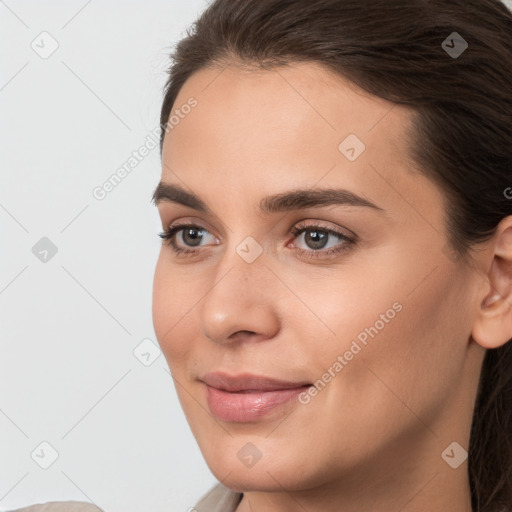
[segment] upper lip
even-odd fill
[[[247,373],[236,375],[231,375],[221,372],[209,372],[199,379],[211,387],[231,392],[244,391],[266,391],[288,389],[292,389],[312,384],[305,381],[286,381]]]

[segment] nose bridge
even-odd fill
[[[266,337],[270,336],[279,328],[274,300],[272,272],[266,267],[266,260],[262,245],[249,235],[238,242],[230,242],[217,266],[215,274],[215,280],[201,302],[200,313],[201,328],[205,336],[218,343],[229,341],[230,337],[238,331],[250,331]]]
[[[251,223],[251,219],[239,214],[236,222],[232,223],[228,232],[225,244],[225,250],[218,264],[217,272],[221,276],[227,272],[237,275],[239,280],[248,284],[253,281],[257,282],[261,280],[264,276],[268,276],[269,271],[266,265],[268,259],[268,255],[264,249],[265,241],[261,238],[266,235],[258,230],[258,233],[250,229]],[[233,218],[237,218],[233,214]]]

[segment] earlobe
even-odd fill
[[[500,223],[495,234],[490,242],[494,248],[492,259],[487,275],[488,282],[484,292],[473,327],[472,336],[473,340],[484,348],[491,349],[498,348],[512,339],[512,216],[508,216]]]
[[[487,297],[483,300],[476,320],[473,327],[472,338],[480,345],[485,348],[490,349],[498,348],[508,342],[512,337],[512,308],[510,294],[507,298],[494,291],[491,291]]]

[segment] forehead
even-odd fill
[[[182,116],[178,125],[172,126],[164,141],[164,154],[170,143],[183,147],[182,143],[207,139],[220,145],[226,158],[231,150],[241,149],[250,157],[254,151],[270,153],[300,152],[305,149],[338,153],[340,143],[350,134],[354,134],[368,147],[385,146],[394,152],[395,159],[406,157],[408,147],[406,134],[410,124],[411,111],[405,107],[390,103],[359,88],[350,81],[315,63],[300,63],[266,70],[232,65],[202,69],[195,73],[185,82],[175,102],[171,114],[176,113],[193,97],[198,105],[186,116]]]
[[[436,200],[441,203],[439,191],[419,173],[410,157],[412,110],[367,93],[348,80],[316,64],[303,63],[266,70],[234,66],[206,68],[195,73],[185,82],[176,100],[171,114],[176,113],[193,98],[197,103],[193,109],[184,109],[178,122],[165,136],[162,155],[163,163],[162,179],[167,182],[182,182],[196,192],[208,195],[205,184],[221,184],[223,190],[242,194],[255,204],[261,197],[294,187],[340,186],[366,196],[387,210],[395,210],[399,205],[405,214],[410,205],[398,203],[414,201],[417,208],[430,209]],[[233,195],[213,198],[227,208],[233,208]]]

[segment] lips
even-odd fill
[[[272,391],[298,388],[312,384],[306,381],[285,381],[277,379],[249,374],[243,374],[235,376],[231,376],[227,374],[219,372],[212,372],[205,375],[200,379],[209,386],[221,390],[232,392],[243,392]]]
[[[297,399],[300,394],[313,384],[305,381],[285,381],[277,379],[249,374],[236,375],[234,376],[219,372],[205,374],[200,380],[205,384],[206,400],[212,414],[222,421],[243,423],[259,421],[273,410],[295,403],[295,405],[299,403]]]

